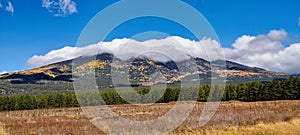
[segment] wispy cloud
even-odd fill
[[[300,28],[300,16],[298,19],[298,25]]]
[[[76,7],[76,3],[72,0],[42,0],[42,7],[46,8],[49,12],[53,13],[54,16],[64,16],[76,13],[78,12]]]
[[[14,7],[12,3],[13,2],[7,1],[3,3],[2,2],[1,0],[0,1],[0,9],[3,8],[4,8],[4,10],[12,13],[13,16],[14,12]]]
[[[12,3],[10,2],[8,2],[8,4],[5,9],[7,10],[5,11],[11,12],[13,15],[14,11],[14,8]]]

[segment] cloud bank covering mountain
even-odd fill
[[[170,59],[177,61],[188,59],[190,56],[203,58],[209,60],[224,58],[225,54],[225,59],[256,67],[260,67],[269,70],[287,73],[299,73],[300,64],[296,61],[300,59],[300,43],[293,43],[286,47],[283,43],[288,40],[288,33],[284,30],[272,30],[267,34],[254,36],[244,35],[240,37],[232,44],[232,48],[222,48],[218,42],[209,38],[204,38],[199,41],[194,41],[174,36],[156,40],[156,39],[144,41],[137,41],[133,39],[123,38],[125,39],[116,39],[110,42],[101,42],[83,47],[72,47],[68,46],[61,49],[51,51],[45,55],[35,55],[28,60],[27,64],[33,66],[40,66],[71,59],[82,56],[88,56],[92,54],[107,52],[114,54],[115,56],[124,60],[134,57],[143,55],[155,60],[166,61]]]

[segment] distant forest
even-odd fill
[[[235,85],[234,84],[226,86],[223,96],[221,97],[223,101],[236,100],[246,102],[262,101],[279,100],[300,100],[300,78],[291,76],[287,79],[280,80],[276,79],[270,82],[257,82],[247,83]],[[78,107],[80,106],[74,93],[59,93],[55,94],[42,94],[38,95],[34,94],[17,95],[5,96],[0,96],[0,111],[23,110],[41,109],[58,108]],[[106,90],[99,92],[101,94],[86,93],[82,93],[88,100],[79,98],[81,105],[86,106],[91,106],[105,104],[111,105],[118,104],[128,104],[120,97],[116,91],[112,90]],[[177,86],[167,87],[162,97],[155,103],[167,103],[171,101],[186,100],[190,100],[194,99],[193,93],[185,94],[179,100],[179,93],[181,92],[181,88]],[[217,92],[214,96],[220,96],[218,93],[220,89],[218,86],[202,85],[199,88],[199,92],[197,97],[197,101],[201,101],[203,102],[207,101],[210,93],[211,87]],[[142,101],[140,103],[144,103],[143,101],[152,101],[150,99],[155,99],[158,95],[154,92],[148,97],[149,99],[135,99],[135,101]],[[138,93],[143,95],[149,93],[150,88],[138,88],[134,90]],[[106,103],[102,103],[97,100],[92,99],[99,99],[94,96],[100,96],[100,94]],[[132,94],[127,93],[128,97]],[[139,98],[137,97],[130,97],[133,98]]]

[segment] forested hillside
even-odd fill
[[[300,100],[300,78],[291,76],[289,79],[278,80],[276,79],[271,82],[257,82],[234,85],[227,85],[224,92],[222,100],[224,101],[235,100],[247,102],[258,101],[283,100]],[[0,111],[13,110],[20,110],[41,109],[52,108],[79,107],[79,103],[77,101],[76,95],[71,93],[62,93],[58,94],[43,94],[39,95],[33,94],[20,95],[8,96],[0,96]],[[127,104],[127,102],[122,99],[115,90],[111,89],[106,89],[99,92],[101,94],[89,93],[87,92],[81,93],[85,95],[79,97],[85,97],[85,99],[80,99],[82,104],[80,105],[90,106],[108,104],[108,105],[119,104]],[[166,90],[162,97],[156,103],[166,103],[171,101],[184,100],[190,100],[193,96],[193,92],[185,95],[179,99],[178,98],[180,91],[180,87],[174,86],[169,86]],[[217,92],[221,90],[218,86],[202,85],[199,88],[199,93],[197,99],[199,101],[207,101],[211,87]],[[140,103],[146,103],[157,96],[159,94],[154,91],[149,95],[148,99],[143,99],[137,96],[134,100]],[[143,87],[134,89],[140,94],[145,94],[149,93],[150,89],[146,87]],[[105,103],[92,99],[98,99],[97,96],[102,96],[105,102]],[[130,93],[126,93],[133,98]]]

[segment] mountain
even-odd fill
[[[96,59],[93,60],[94,57],[82,57],[52,64],[38,68],[18,72],[8,73],[0,75],[0,80],[8,82],[12,84],[39,84],[60,82],[61,83],[70,83],[74,80],[72,73],[72,62],[81,59],[83,63],[77,63],[76,69],[74,73],[74,76],[80,75],[78,71],[86,71],[91,72],[95,71],[95,76],[96,76],[98,85],[102,87],[112,87],[111,74],[112,70],[118,74],[125,74],[129,72],[128,78],[132,85],[139,86],[148,86],[154,84],[166,82],[169,83],[173,83],[180,82],[184,78],[194,78],[191,76],[199,75],[201,81],[208,83],[211,78],[211,75],[214,74],[222,77],[227,75],[227,80],[229,83],[259,80],[266,81],[275,78],[280,78],[288,76],[281,73],[271,72],[260,68],[247,66],[226,60],[226,68],[221,68],[222,61],[215,61],[211,66],[211,63],[201,58],[191,58],[187,60],[175,63],[174,61],[162,62],[154,61],[145,57],[140,57],[124,61],[118,59],[114,59],[114,55],[107,53],[96,55]],[[155,73],[159,75],[155,80],[151,81],[152,75]],[[216,72],[211,72],[211,67],[218,69]],[[195,79],[190,81],[196,81]],[[124,85],[123,83],[118,85]]]

